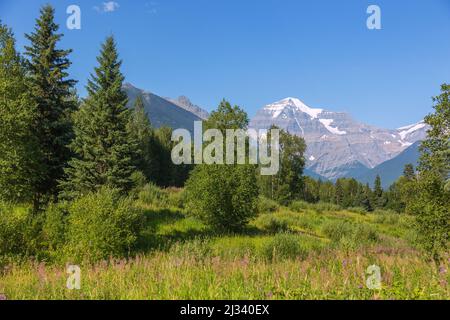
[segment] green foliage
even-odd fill
[[[300,197],[302,186],[302,175],[305,163],[304,154],[306,147],[304,139],[300,137],[290,134],[274,126],[269,129],[276,129],[280,130],[279,145],[279,153],[280,159],[279,163],[280,167],[278,173],[274,175],[262,176],[259,179],[259,184],[263,195],[280,203],[285,204],[294,199]],[[270,141],[271,138],[270,131],[266,140]]]
[[[34,195],[35,185],[39,176],[40,167],[38,160],[40,156],[38,142],[35,135],[34,122],[36,118],[36,111],[31,101],[26,85],[25,70],[22,65],[22,60],[15,48],[15,41],[11,31],[0,23],[0,139],[0,199],[10,202],[31,202]]]
[[[313,210],[319,212],[317,213],[321,213],[325,211],[338,211],[342,209],[341,207],[335,204],[331,203],[322,202],[314,203],[310,203],[303,201],[293,201],[288,206],[291,210],[299,212],[307,210]]]
[[[68,223],[69,208],[70,204],[65,202],[57,204],[50,204],[45,211],[45,221],[42,230],[42,236],[44,247],[46,247],[50,255],[54,254],[56,255],[61,252],[66,242]]]
[[[111,257],[122,257],[127,255],[136,244],[139,233],[143,226],[144,218],[142,211],[136,208],[133,204],[131,199],[120,196],[120,191],[107,188],[102,188],[98,192],[89,194],[74,201],[70,206],[69,211],[67,235],[67,242],[65,248],[65,253],[69,259],[75,262],[97,261]]]
[[[338,220],[336,221],[330,221],[323,225],[322,232],[334,242],[342,245],[346,247],[355,248],[364,244],[376,242],[380,239],[375,229],[370,226],[366,224],[355,224],[348,221],[344,221]]]
[[[42,222],[40,218],[33,215],[33,211],[31,207],[25,207],[0,203],[0,257],[5,256],[28,257],[32,255],[39,256],[41,252],[39,234]]]
[[[173,130],[169,127],[164,126],[154,130],[154,138],[152,144],[154,150],[153,154],[155,155],[158,166],[157,172],[154,178],[156,184],[161,187],[168,187],[172,186],[179,187],[183,186],[188,178],[189,174],[192,169],[192,165],[183,164],[179,165],[173,164],[171,157],[171,152],[175,143],[171,140]]]
[[[247,165],[199,165],[193,171],[186,187],[187,212],[197,217],[207,224],[217,229],[229,231],[234,231],[242,229],[257,213],[257,206],[258,190],[253,166]]]
[[[422,173],[417,185],[417,190],[415,198],[408,206],[408,210],[416,216],[416,228],[421,246],[426,250],[435,261],[441,260],[442,254],[448,251],[450,224],[450,192],[445,189],[441,177],[434,172]]]
[[[144,104],[142,96],[138,96],[135,101],[133,110],[132,111],[127,128],[130,139],[136,144],[137,148],[133,160],[135,167],[141,172],[142,172],[148,181],[157,182],[159,168],[161,164],[158,158],[158,150],[159,145],[147,114],[145,111]]]
[[[204,164],[196,166],[186,184],[186,208],[188,213],[197,217],[208,225],[216,229],[227,231],[236,231],[242,229],[257,213],[258,188],[255,173],[255,166],[244,164],[216,164],[208,165]],[[230,103],[222,101],[217,110],[211,113],[211,117],[204,124],[205,129],[219,129],[224,134],[226,129],[246,129],[248,124],[248,118],[245,112],[238,107],[231,107]]]
[[[289,230],[289,225],[287,221],[285,220],[280,219],[271,214],[262,214],[258,219],[258,226],[262,229],[270,233],[276,233],[285,232]]]
[[[147,184],[146,184],[138,194],[138,201],[142,204],[150,206],[159,207],[166,207],[168,204],[168,197],[166,193],[158,187],[155,185],[151,183]]]
[[[33,133],[38,141],[40,149],[39,163],[41,167],[35,186],[35,207],[46,201],[57,194],[58,181],[64,177],[64,170],[71,155],[68,146],[73,137],[72,127],[70,116],[77,106],[77,99],[74,93],[75,80],[70,79],[67,71],[72,63],[67,58],[71,51],[57,48],[57,44],[62,38],[62,34],[57,34],[59,27],[54,21],[55,10],[49,5],[45,5],[41,10],[41,15],[36,21],[35,31],[25,37],[30,41],[30,45],[25,47],[28,59],[27,64],[27,89],[32,100],[29,106],[37,109]]]
[[[102,186],[106,186],[117,189],[121,192],[131,191],[132,185],[131,175],[135,169],[133,162],[133,158],[137,148],[134,140],[130,139],[127,127],[129,123],[130,111],[126,108],[127,96],[122,90],[122,85],[124,78],[120,70],[121,62],[119,60],[115,42],[113,37],[108,37],[103,45],[98,61],[99,66],[95,68],[95,74],[88,83],[87,89],[89,94],[82,106],[75,114],[74,121],[75,138],[71,146],[76,155],[70,162],[70,166],[66,171],[69,180],[62,183],[64,190],[63,197],[74,198],[99,190]]]
[[[450,190],[446,187],[450,178],[450,85],[444,84],[441,88],[441,94],[433,99],[435,112],[426,117],[425,121],[431,128],[428,132],[427,138],[422,144],[420,149],[421,153],[419,172],[419,177],[414,189],[414,194],[406,208],[417,216],[417,228],[420,242],[434,260],[438,261],[442,259],[442,254],[448,251],[449,236],[450,208]]]
[[[278,259],[304,259],[308,256],[308,251],[303,248],[300,241],[299,237],[295,235],[287,233],[281,233],[275,235],[270,242],[265,245],[263,249],[264,256],[271,261],[275,261]]]
[[[259,196],[257,204],[258,212],[261,213],[268,213],[277,211],[279,208],[279,204],[275,201],[267,198],[263,196]]]

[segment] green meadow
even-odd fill
[[[450,299],[449,274],[449,255],[439,267],[415,246],[416,235],[412,228],[413,217],[379,210],[369,214],[357,209],[344,211],[333,205],[295,202],[286,208],[266,199],[260,199],[260,215],[238,234],[221,234],[209,228],[179,206],[182,191],[173,189],[164,191],[168,196],[163,200],[141,194],[134,204],[145,214],[145,224],[138,239],[136,251],[126,259],[107,259],[93,264],[87,263],[81,264],[81,290],[67,290],[66,263],[15,262],[7,266],[0,277],[0,290],[10,299],[446,299]],[[366,269],[371,265],[378,265],[381,271],[381,289],[370,290],[366,284],[369,274]]]

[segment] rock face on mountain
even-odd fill
[[[166,98],[166,100],[167,100],[192,113],[204,120],[208,119],[209,115],[209,113],[198,106],[193,104],[189,99],[188,97],[184,96],[180,96],[176,99]]]
[[[398,156],[379,165],[360,176],[356,177],[357,180],[363,183],[368,183],[373,186],[376,176],[379,175],[381,179],[382,185],[383,188],[387,188],[400,177],[403,173],[404,168],[406,164],[412,164],[416,167],[418,163],[420,155],[419,148],[421,142],[417,141],[412,145],[398,155]]]
[[[427,128],[423,122],[394,130],[377,128],[354,120],[349,114],[312,108],[295,98],[287,98],[261,108],[250,122],[250,128],[261,129],[268,129],[271,125],[275,125],[291,133],[304,137],[308,147],[306,152],[307,168],[312,171],[331,180],[343,177],[355,177],[360,176],[370,169],[384,162],[393,158],[415,142],[424,138]]]
[[[187,129],[192,132],[194,127],[194,121],[201,121],[202,118],[190,111],[166,99],[146,91],[137,88],[129,84],[125,84],[123,90],[127,93],[129,100],[128,105],[129,107],[133,106],[136,98],[140,95],[142,96],[144,102],[145,110],[147,113],[153,126],[157,128],[164,126],[168,126],[174,129],[183,128]]]

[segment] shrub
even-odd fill
[[[347,211],[354,213],[363,214],[367,214],[367,210],[365,208],[361,207],[350,207],[346,209],[349,210]]]
[[[257,222],[259,226],[259,227],[268,232],[273,233],[284,232],[288,230],[289,230],[289,226],[287,222],[287,221],[279,219],[273,215],[269,214],[264,214],[259,217]]]
[[[304,201],[294,201],[290,203],[288,207],[289,207],[290,210],[298,212],[301,211],[306,210],[311,208],[311,204],[308,203]]]
[[[185,194],[183,189],[173,188],[169,188],[165,190],[167,197],[167,204],[170,206],[182,209],[184,206],[185,198]]]
[[[264,245],[263,250],[263,254],[265,258],[271,261],[278,259],[292,259],[299,258],[303,259],[307,257],[308,253],[301,245],[300,241],[298,237],[292,234],[286,233],[281,233],[274,236],[269,242]]]
[[[269,199],[263,196],[260,196],[258,199],[258,205],[257,205],[259,214],[260,213],[269,213],[277,211],[279,208],[279,204],[275,201],[271,199]]]
[[[400,214],[391,211],[377,210],[375,212],[374,210],[375,217],[374,222],[380,224],[387,224],[394,225],[398,224],[400,218]]]
[[[199,165],[193,170],[189,179],[186,185],[186,205],[187,213],[191,214],[216,230],[231,231],[240,231],[257,213],[257,208],[258,188],[256,183],[255,170],[254,166],[248,165]]]
[[[66,241],[67,228],[69,209],[69,204],[66,202],[58,204],[50,204],[44,213],[45,216],[45,220],[42,231],[44,246],[52,253],[60,250],[64,245]]]
[[[349,247],[357,247],[361,245],[378,241],[379,239],[377,232],[370,226],[365,224],[356,224],[346,221],[331,221],[322,226],[322,232],[334,242],[344,244]]]
[[[0,203],[0,256],[6,257],[7,256],[17,258],[22,257],[33,256],[40,257],[42,253],[41,242],[40,238],[43,221],[42,217],[33,215],[33,210],[31,207]]]
[[[332,203],[324,202],[318,202],[312,206],[313,209],[320,213],[322,212],[329,211],[338,211],[343,209],[338,205]]]
[[[343,221],[339,220],[340,221],[330,221],[324,224],[322,228],[322,232],[329,238],[333,241],[335,242],[339,242],[342,238],[350,236],[353,230],[353,225],[347,221]]]
[[[138,201],[143,204],[146,205],[154,206],[159,207],[166,207],[168,204],[168,197],[166,192],[159,188],[155,185],[151,183],[147,184],[146,184],[138,194]]]
[[[30,208],[20,208],[1,203],[0,206],[0,255],[21,254],[26,247],[24,236],[25,227],[28,222],[30,214]]]
[[[139,233],[143,226],[144,218],[143,213],[135,208],[131,199],[121,197],[118,191],[113,189],[103,188],[99,192],[90,194],[74,201],[70,206],[69,211],[67,239],[66,252],[70,258],[76,261],[95,261],[112,257],[120,257],[126,255],[135,244]]]

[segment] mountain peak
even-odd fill
[[[312,119],[318,118],[318,115],[323,112],[323,109],[318,109],[312,108],[308,106],[299,99],[298,98],[288,97],[272,104],[267,105],[264,109],[272,112],[272,118],[276,118],[282,113],[285,108],[292,108],[296,110],[307,114]]]

